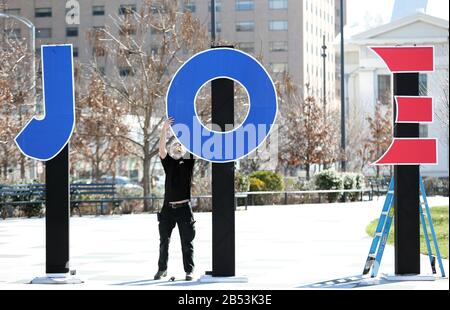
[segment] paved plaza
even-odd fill
[[[248,283],[202,283],[195,280],[191,282],[181,281],[184,277],[178,231],[175,227],[171,242],[168,276],[167,280],[153,281],[153,276],[157,269],[158,247],[158,229],[156,215],[149,214],[71,217],[71,269],[76,269],[77,276],[86,282],[79,285],[32,285],[28,284],[35,276],[43,276],[45,272],[45,220],[41,218],[0,220],[0,289],[74,289],[288,289],[316,288],[315,283],[323,281],[360,275],[372,240],[365,232],[366,224],[378,217],[383,203],[383,198],[370,202],[360,202],[341,204],[312,204],[285,206],[255,206],[236,211],[236,276],[248,276]],[[196,279],[211,269],[211,213],[195,213],[197,234],[195,244]],[[377,289],[449,289],[449,279],[438,279],[434,281],[422,281],[392,282],[381,279],[370,279],[342,285],[327,285],[332,288]],[[387,246],[379,272],[390,273],[394,271],[394,250],[392,246]],[[428,275],[431,271],[427,257],[422,255],[422,273]],[[448,205],[448,198],[430,198],[430,205]],[[177,281],[169,282],[169,276],[175,276]],[[448,275],[448,260],[443,260]]]

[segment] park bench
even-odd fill
[[[17,206],[22,212],[28,208],[38,205],[42,207],[45,203],[45,184],[21,184],[19,185],[0,185],[0,210],[2,218],[11,217],[16,212]],[[100,213],[104,215],[104,206],[109,203],[112,203],[114,213],[120,210],[122,199],[116,197],[116,187],[114,183],[95,183],[89,184],[79,183],[75,183],[70,186],[71,199],[70,203],[71,213],[76,209],[81,217],[80,208],[82,204],[99,204],[100,208]]]
[[[388,190],[389,184],[390,179],[386,178],[369,178],[368,180],[369,188],[370,186],[372,196],[376,195],[377,197],[386,195]]]
[[[120,211],[121,203],[124,200],[116,197],[116,185],[113,183],[94,183],[90,184],[80,183],[71,184],[70,190],[71,196],[71,211],[77,210],[79,215],[81,216],[80,208],[81,204],[96,204],[100,206],[100,214],[104,215],[104,208],[105,204],[111,203],[113,208],[113,214],[118,210]]]
[[[0,209],[1,215],[4,220],[8,215],[12,216],[18,207],[19,211],[26,213],[27,208],[33,207],[37,207],[41,208],[44,202],[45,198],[45,184],[18,184],[16,185],[0,185]]]

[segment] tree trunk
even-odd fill
[[[21,180],[25,180],[25,171],[26,173],[25,168],[26,160],[24,156],[22,155],[20,155],[20,174]]]
[[[308,182],[310,179],[310,164],[309,162],[305,164],[306,174],[306,178]]]
[[[3,172],[2,170],[4,180],[6,181],[8,176],[8,160],[6,158],[6,156],[3,162]]]
[[[143,168],[143,181],[144,197],[149,197],[151,193],[150,186],[150,164],[151,158],[147,152],[144,153]],[[150,209],[150,202],[146,199],[144,199],[144,212],[148,212]]]

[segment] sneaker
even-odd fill
[[[186,273],[186,279],[185,277],[186,281],[192,281],[193,279],[193,274],[191,271],[190,273]]]
[[[166,277],[167,275],[167,271],[165,270],[163,271],[159,271],[155,274],[154,279],[155,280],[159,280],[163,277]]]

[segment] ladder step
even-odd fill
[[[377,237],[381,237],[382,236],[382,232],[376,232],[375,235]]]
[[[380,213],[383,215],[387,215],[390,213],[388,211],[384,211]]]
[[[386,192],[389,194],[394,194],[394,190],[390,190]]]

